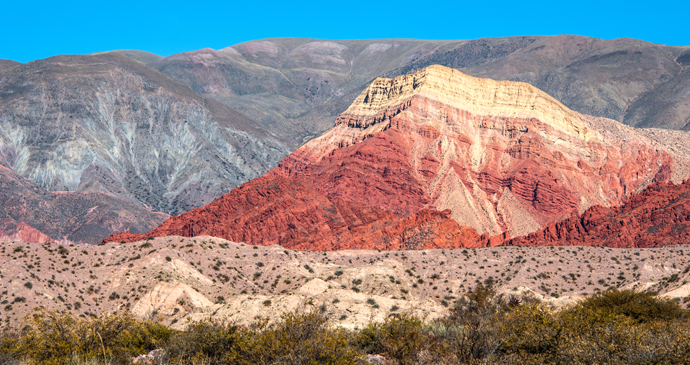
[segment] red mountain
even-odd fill
[[[622,206],[611,208],[596,206],[587,210],[584,214],[551,224],[539,231],[501,243],[509,245],[541,246],[546,245],[575,245],[621,247],[653,247],[678,244],[690,244],[690,181],[686,181],[681,184],[661,183],[652,184],[639,194],[635,194]],[[499,240],[494,239],[492,243],[499,244]]]
[[[267,245],[276,244],[292,249],[328,250],[341,249],[415,249],[449,247],[466,247],[477,243],[479,237],[473,229],[459,226],[450,216],[448,211],[441,212],[423,209],[406,218],[400,218],[379,207],[365,205],[328,197],[303,181],[277,176],[264,176],[247,183],[207,205],[166,221],[156,229],[145,234],[132,234],[127,232],[113,235],[105,241],[135,241],[150,236],[180,235],[189,237],[203,235],[222,237],[233,241]]]
[[[187,236],[206,234],[256,244],[280,244],[286,247],[308,249],[435,247],[482,245],[491,236],[514,237],[532,233],[552,223],[581,213],[595,205],[610,207],[623,204],[631,193],[640,191],[653,182],[680,182],[688,176],[690,159],[648,138],[636,130],[611,120],[586,116],[573,112],[554,99],[528,84],[475,78],[441,66],[432,66],[410,75],[374,81],[336,121],[334,128],[295,151],[264,177],[248,182],[209,205],[172,218],[155,230],[140,236],[124,234],[111,237],[108,241],[177,234]]]

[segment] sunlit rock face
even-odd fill
[[[422,208],[451,209],[453,218],[463,226],[473,227],[480,233],[496,235],[507,231],[511,237],[530,233],[549,223],[583,211],[593,205],[612,206],[621,204],[631,192],[639,191],[653,181],[681,181],[688,173],[688,160],[642,135],[635,130],[610,120],[585,116],[570,110],[551,97],[532,86],[524,83],[475,78],[443,66],[431,66],[410,75],[374,81],[336,121],[336,126],[283,160],[277,171],[285,175],[318,182],[313,185],[327,195],[382,207],[401,216],[410,215]]]
[[[534,87],[523,83],[476,78],[442,66],[431,66],[412,74],[390,79],[381,78],[374,81],[335,122],[335,126],[320,137],[312,140],[287,157],[273,170],[259,179],[254,179],[209,205],[171,219],[147,235],[161,236],[176,235],[191,236],[205,234],[259,244],[279,243],[285,247],[308,249],[442,247],[480,246],[537,231],[549,224],[583,212],[594,205],[609,207],[623,204],[628,196],[654,182],[670,181],[681,182],[690,170],[687,156],[680,150],[674,151],[631,128],[610,120],[580,115]],[[107,240],[137,240],[144,235],[114,235]],[[688,140],[686,135],[673,134],[681,140]]]
[[[217,102],[203,98],[188,88],[169,79],[158,72],[120,54],[111,53],[92,56],[60,56],[5,68],[0,71],[0,163],[50,191],[104,192],[143,207],[175,215],[209,203],[243,182],[262,175],[276,165],[287,153],[285,147],[269,132],[235,111]]]

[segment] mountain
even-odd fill
[[[0,69],[0,163],[34,182],[39,186],[52,192],[101,192],[145,211],[153,210],[175,215],[207,204],[243,182],[262,175],[276,165],[289,151],[273,134],[234,110],[214,100],[202,97],[187,87],[171,80],[159,72],[116,52],[82,56],[60,56]]]
[[[4,59],[0,59],[0,71],[2,71],[4,69],[16,66],[21,65],[21,63],[15,61]]]
[[[687,81],[690,59],[690,47],[677,47],[655,44],[633,39],[606,40],[570,35],[551,36],[533,36],[481,39],[461,41],[433,41],[398,39],[360,40],[329,40],[286,38],[251,41],[219,50],[205,49],[173,55],[148,64],[198,92],[229,105],[278,134],[296,148],[330,128],[332,123],[375,78],[382,76],[390,78],[411,73],[434,64],[452,67],[472,76],[495,79],[527,82],[551,95],[573,110],[584,114],[612,119],[637,127],[655,127],[671,129],[690,129],[690,87]]]
[[[617,207],[608,208],[600,206],[594,206],[579,216],[575,216],[559,222],[552,223],[541,230],[528,235],[503,242],[503,244],[532,246],[555,245],[559,246],[574,245],[621,247],[655,247],[690,243],[690,179],[680,184],[656,183],[648,187],[641,193],[632,195],[626,203]],[[499,243],[497,239],[492,243]]]
[[[114,235],[108,241],[141,239],[145,236],[190,236],[207,234],[254,244],[278,243],[287,248],[318,249],[363,248],[362,244],[343,244],[374,235],[371,248],[389,247],[378,242],[395,242],[392,247],[458,247],[482,245],[490,236],[515,237],[525,235],[596,205],[611,207],[624,203],[628,196],[654,182],[680,182],[690,174],[690,157],[680,148],[672,149],[679,140],[687,147],[687,132],[665,131],[671,138],[658,138],[660,143],[635,129],[611,120],[576,113],[542,91],[525,83],[476,78],[446,67],[435,65],[396,79],[379,78],[360,94],[351,106],[337,118],[334,127],[283,159],[277,167],[263,177],[249,182],[209,205],[172,218],[146,235]]]
[[[152,211],[134,203],[103,192],[52,192],[42,188],[28,179],[5,167],[0,165],[0,239],[41,243],[64,240],[74,242],[97,243],[113,232],[124,230],[135,232],[144,232],[158,225],[170,216]]]

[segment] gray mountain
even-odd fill
[[[147,64],[198,92],[229,105],[283,137],[294,148],[331,127],[334,120],[372,80],[379,76],[392,77],[409,73],[433,64],[441,64],[474,76],[528,82],[548,93],[572,109],[586,114],[614,119],[633,126],[690,130],[690,85],[687,81],[690,63],[690,47],[677,47],[655,44],[633,39],[604,40],[578,36],[562,35],[495,38],[460,41],[433,41],[394,39],[372,40],[323,40],[286,38],[251,41],[219,50],[206,49],[174,55]]]
[[[143,64],[147,64],[162,59],[163,57],[153,53],[144,51],[134,50],[117,50],[112,52],[123,54]]]
[[[185,86],[171,80],[159,72],[117,52],[96,55],[78,56],[58,56],[23,64],[10,64],[0,68],[0,163],[50,191],[101,192],[144,208],[175,215],[206,204],[244,182],[261,175],[273,167],[288,153],[288,149],[272,133],[224,104],[201,96]]]
[[[2,71],[4,69],[16,66],[21,65],[21,63],[11,60],[4,59],[0,59],[0,71]]]

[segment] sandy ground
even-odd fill
[[[360,327],[395,313],[408,312],[430,319],[446,314],[454,299],[476,285],[490,278],[496,282],[500,292],[525,293],[543,300],[556,307],[572,303],[583,296],[612,287],[650,290],[679,301],[685,306],[690,298],[690,246],[681,246],[647,249],[624,249],[581,247],[500,247],[477,249],[406,251],[354,251],[302,252],[286,250],[279,246],[253,246],[210,237],[162,237],[147,241],[123,244],[60,246],[56,244],[36,244],[4,241],[0,245],[0,325],[18,325],[21,319],[36,306],[86,315],[128,310],[142,317],[155,317],[179,329],[190,321],[210,316],[242,324],[250,323],[261,317],[276,318],[282,312],[317,308],[330,314],[335,324],[350,327]]]

